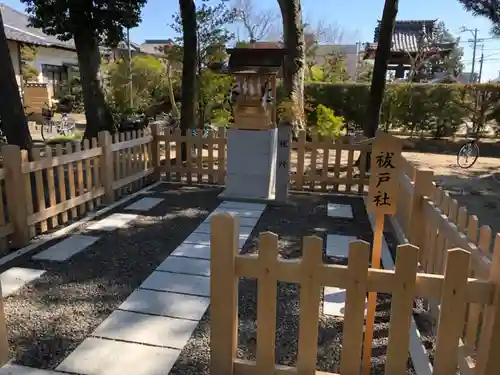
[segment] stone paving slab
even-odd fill
[[[198,323],[197,321],[144,314],[118,310],[116,310],[91,334],[94,336],[143,344],[182,349],[187,342]]]
[[[184,242],[184,244],[189,244],[187,243],[196,244],[206,245],[209,246],[210,244],[210,233],[192,232]],[[249,237],[249,234],[247,230],[247,234],[241,233],[239,235],[238,246],[239,244],[239,249],[241,249]]]
[[[238,209],[226,209],[220,207],[220,206],[214,210],[208,217],[211,218],[213,215],[224,212],[225,213],[229,213],[230,215],[237,216],[241,218],[243,217],[254,218],[259,218],[263,212],[261,211]]]
[[[345,312],[346,290],[341,288],[333,287],[324,287],[324,292],[323,313],[326,315],[340,317],[344,317]],[[365,309],[367,302],[365,298]],[[365,314],[366,316],[366,309]]]
[[[159,292],[142,289],[138,289],[131,294],[119,307],[120,310],[172,317],[199,321],[210,304],[210,299],[206,297],[192,296],[184,294],[180,294],[167,292]]]
[[[326,255],[331,256],[343,258],[348,258],[349,247],[349,243],[355,241],[357,238],[353,236],[349,236],[333,234],[327,234],[326,251]]]
[[[58,372],[38,369],[9,363],[0,368],[0,375],[62,375]]]
[[[210,260],[186,258],[184,257],[169,256],[166,260],[161,263],[157,268],[156,271],[164,271],[178,273],[182,273],[194,275],[206,276],[210,276]]]
[[[259,211],[263,212],[266,208],[266,204],[254,203],[243,202],[229,201],[224,201],[224,202],[220,204],[219,208],[227,209],[248,210],[252,210]]]
[[[129,222],[136,219],[139,215],[133,214],[115,213],[87,227],[88,230],[105,231],[112,231],[118,229],[125,228]]]
[[[55,369],[58,371],[63,371],[76,374],[95,375],[123,375],[127,374],[140,375],[167,375],[175,363],[180,353],[178,349],[163,348],[96,338],[87,338]]]
[[[238,217],[238,220],[240,228],[245,227],[252,227],[252,228],[256,226],[258,221],[260,217]],[[208,234],[211,221],[211,217],[209,217],[197,228],[201,229],[199,231],[204,231],[205,233],[208,229]],[[203,230],[202,229],[201,227],[203,227]]]
[[[164,291],[178,293],[209,297],[210,295],[210,278],[208,277],[192,275],[180,274],[168,272],[158,272],[154,271],[141,285],[140,288],[160,291]]]
[[[207,244],[198,244],[184,243],[180,245],[172,252],[170,256],[179,256],[191,258],[207,259],[208,261],[210,258],[210,246]]]
[[[329,203],[328,206],[328,216],[331,217],[344,218],[348,218],[352,219],[353,217],[352,206],[348,204],[341,204]]]
[[[143,212],[148,211],[165,200],[161,198],[147,197],[145,197],[141,199],[126,207],[125,208],[126,210],[143,211]]]
[[[25,285],[29,283],[42,276],[46,271],[42,270],[33,269],[16,267],[12,267],[4,272],[0,275],[0,279],[2,292],[2,296],[6,297],[14,293],[20,289]]]
[[[34,255],[32,259],[36,260],[57,261],[61,262],[67,260],[76,254],[84,250],[96,242],[100,238],[96,236],[82,235],[75,234],[69,237],[62,241],[39,253]]]

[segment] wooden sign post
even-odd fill
[[[277,151],[276,183],[275,194],[276,201],[282,203],[286,203],[288,198],[289,173],[290,157],[291,126],[284,124],[280,124],[278,128]]]
[[[368,204],[367,206],[368,212],[375,213],[376,217],[376,221],[373,236],[373,245],[371,263],[372,268],[380,268],[381,264],[381,254],[385,215],[394,215],[396,212],[396,205],[399,187],[399,183],[398,178],[402,149],[404,141],[382,131],[378,131],[375,138],[363,141],[360,143],[372,143],[371,162],[371,173],[369,183]],[[375,292],[370,292],[368,298],[365,337],[363,353],[363,363],[364,375],[370,375],[371,369],[372,346],[377,293]]]

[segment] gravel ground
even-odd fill
[[[207,216],[219,203],[217,196],[221,189],[207,188],[184,188],[164,185],[149,195],[164,198],[164,202],[149,211],[146,216],[140,215],[131,227],[101,234],[101,239],[90,248],[76,255],[64,263],[36,262],[25,256],[7,264],[0,271],[15,266],[43,269],[47,270],[46,274],[35,282],[25,287],[15,294],[5,299],[4,303],[8,329],[11,355],[19,364],[42,369],[53,369],[107,317]],[[145,195],[125,203],[129,205]],[[123,206],[113,212],[123,212]],[[78,232],[87,233],[84,226]],[[40,251],[51,245],[47,243]]]
[[[314,234],[323,236],[327,233],[334,234],[352,235],[369,242],[372,238],[372,230],[362,200],[358,198],[320,196],[316,195],[297,194],[290,197],[295,206],[277,207],[268,207],[253,232],[251,237],[243,249],[243,253],[252,253],[256,251],[258,233],[269,230],[279,234],[279,252],[281,257],[290,259],[300,257],[302,237]],[[278,364],[296,366],[297,356],[300,288],[297,284],[278,283],[276,358]],[[239,339],[237,355],[238,359],[255,360],[256,348],[256,304],[257,290],[256,279],[241,279],[239,285]],[[170,375],[210,375],[209,366],[210,350],[209,311],[207,311],[188,343],[184,348]],[[329,372],[339,372],[343,319],[321,316],[319,329],[317,370]],[[383,374],[388,334],[390,299],[389,295],[379,295],[377,308],[372,361],[373,374]],[[326,212],[327,202],[347,203],[352,205],[355,220],[327,218]],[[414,374],[410,359],[407,374]],[[339,263],[337,259],[324,259],[329,263]]]

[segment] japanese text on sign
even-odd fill
[[[396,201],[399,186],[397,176],[398,159],[401,153],[402,147],[398,139],[387,134],[380,134],[375,139],[373,145],[370,182],[369,187],[369,207],[372,212],[387,214],[394,214],[396,209]]]

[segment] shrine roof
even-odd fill
[[[233,74],[277,74],[282,66],[286,50],[282,48],[234,48],[226,50],[230,56],[226,71]]]

